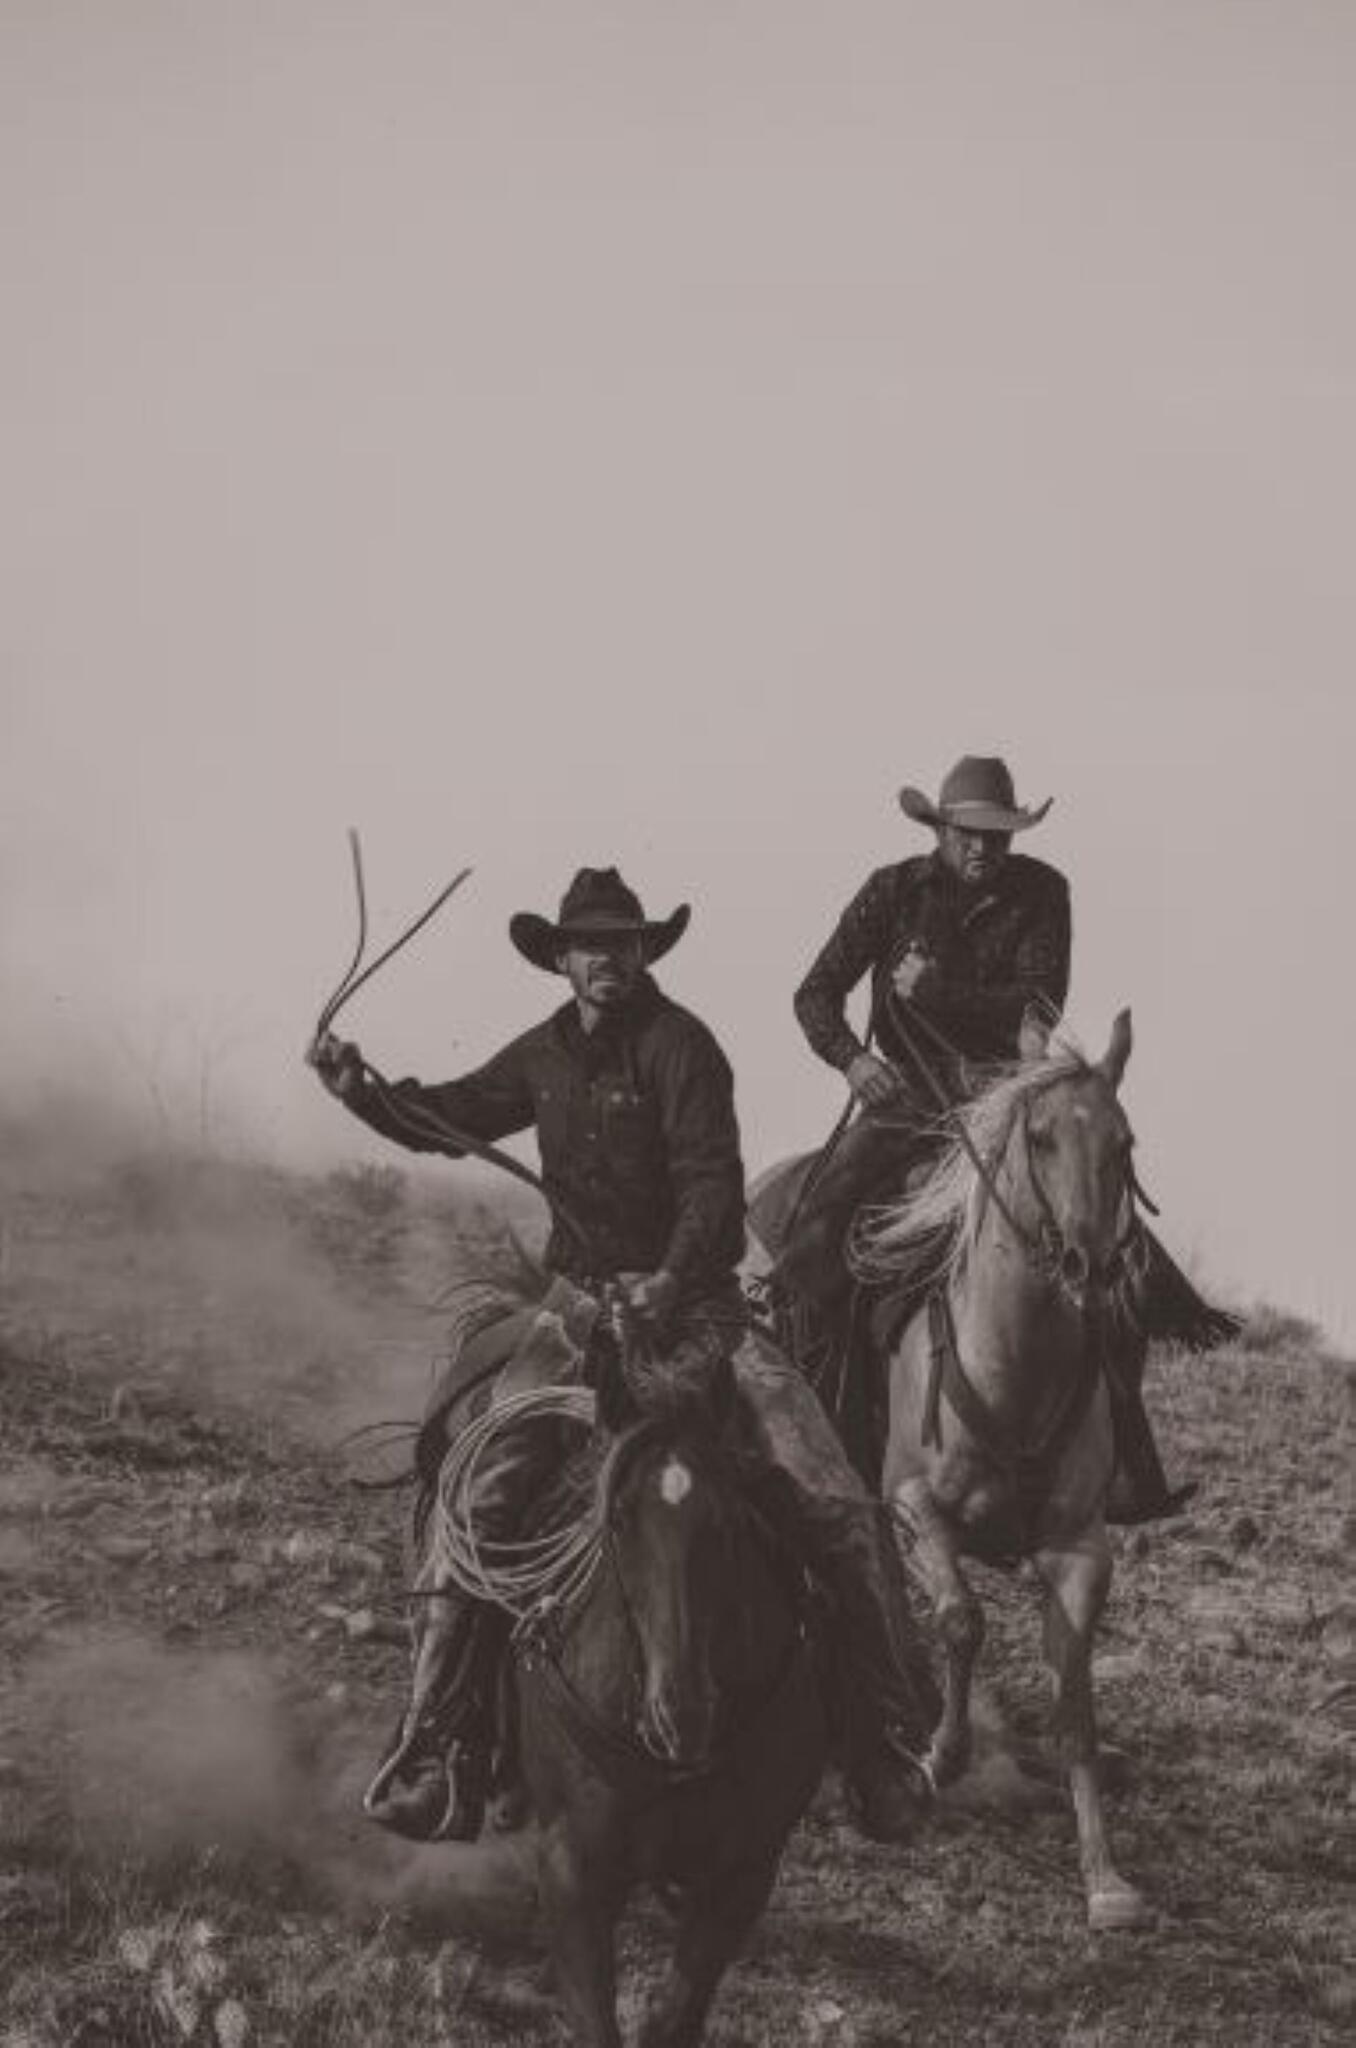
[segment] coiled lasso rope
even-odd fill
[[[471,1598],[493,1604],[513,1617],[518,1628],[578,1599],[590,1583],[602,1553],[605,1513],[596,1494],[580,1515],[560,1529],[540,1536],[507,1541],[482,1539],[476,1532],[472,1501],[482,1460],[501,1435],[526,1423],[568,1420],[590,1427],[595,1417],[595,1394],[580,1386],[548,1386],[512,1393],[496,1401],[463,1428],[443,1459],[431,1521],[429,1563],[434,1587],[451,1582]]]

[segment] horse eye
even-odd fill
[[[1055,1141],[1054,1134],[1049,1128],[1042,1127],[1031,1130],[1030,1139],[1033,1149],[1041,1153],[1049,1153],[1054,1149]]]

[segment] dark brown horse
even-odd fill
[[[619,2048],[614,1947],[617,1922],[630,1893],[648,1882],[677,1914],[673,1962],[646,2015],[639,2040],[652,2048],[698,2043],[719,1980],[768,1901],[786,1840],[819,1782],[829,1748],[826,1715],[798,1579],[751,1500],[739,1448],[735,1380],[726,1361],[695,1397],[666,1394],[660,1376],[638,1406],[619,1368],[606,1374],[599,1392],[592,1499],[599,1546],[595,1566],[571,1605],[517,1635],[516,1660],[521,1764],[538,1829],[541,1900],[563,1994],[578,2038],[592,2048]]]

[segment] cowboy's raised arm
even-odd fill
[[[1071,911],[1068,885],[1061,875],[1048,869],[1026,927],[1016,945],[1011,978],[978,983],[931,967],[910,998],[942,1031],[960,1031],[973,1026],[1016,1046],[1025,1014],[1033,1007],[1052,1022],[1061,1014],[1068,993],[1071,946]]]
[[[897,869],[887,867],[876,870],[849,904],[794,995],[795,1013],[807,1040],[819,1057],[844,1072],[866,1050],[846,1019],[846,1000],[865,974],[888,955],[894,936]]]
[[[356,1047],[339,1047],[334,1060],[343,1079],[331,1089],[355,1116],[381,1135],[413,1151],[461,1157],[461,1149],[445,1134],[449,1127],[488,1144],[528,1128],[535,1119],[535,1105],[524,1073],[519,1038],[473,1072],[445,1083],[428,1085],[411,1078],[388,1084],[363,1063]]]

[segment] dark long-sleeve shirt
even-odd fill
[[[892,972],[913,942],[924,947],[937,963],[910,1000],[966,1059],[993,1060],[1016,1058],[1022,1018],[1031,1004],[1057,1016],[1067,996],[1071,939],[1070,893],[1064,877],[1049,865],[1023,855],[1010,855],[994,879],[978,889],[962,887],[935,853],[876,870],[848,906],[796,993],[795,1011],[811,1047],[827,1062],[844,1070],[864,1048],[845,1018],[846,999],[865,974],[871,973],[873,1014],[882,1053],[896,1059],[905,1054],[888,1014]]]
[[[458,1079],[429,1087],[410,1078],[395,1085],[386,1104],[371,1087],[349,1098],[349,1107],[373,1128],[415,1150],[457,1152],[417,1122],[429,1111],[477,1140],[491,1142],[535,1126],[544,1185],[586,1229],[593,1247],[589,1258],[557,1219],[545,1255],[551,1269],[578,1280],[664,1267],[675,1273],[683,1299],[694,1299],[728,1281],[744,1251],[744,1182],[731,1070],[712,1033],[699,1019],[668,999],[648,977],[621,1012],[604,1014],[592,1032],[585,1032],[573,1001],[515,1040],[480,1068]]]

